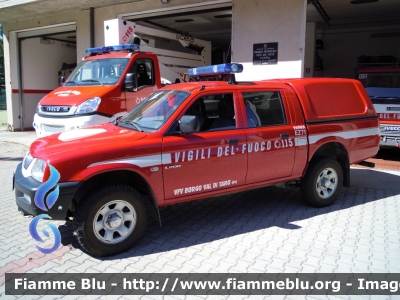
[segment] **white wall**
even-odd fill
[[[302,77],[303,71],[304,47],[306,20],[306,10],[307,0],[233,0],[233,19],[232,29],[233,43],[232,62],[242,63],[244,66],[244,70],[243,74],[238,74],[237,79],[242,80],[258,80],[274,78]],[[271,43],[278,42],[278,63],[267,65],[253,65],[253,44],[264,43]]]
[[[24,91],[22,97],[22,103],[24,114],[24,128],[32,128],[33,117],[35,113],[36,107],[40,99],[50,91],[58,87],[58,72],[61,68],[63,62],[68,63],[76,63],[76,49],[64,47],[66,43],[52,40],[50,44],[44,44],[40,43],[40,38],[32,38],[21,41],[21,59],[22,81],[22,90]],[[19,87],[13,87],[14,90]]]
[[[76,63],[76,49],[66,47],[64,42],[50,40],[51,44],[44,44],[40,42],[40,38],[32,38],[21,41],[21,57],[23,76],[23,89],[35,89],[52,90],[58,87],[58,70],[60,70],[63,62],[68,63]]]
[[[334,77],[355,78],[355,70],[357,66],[357,57],[363,55],[373,56],[388,55],[392,55],[400,58],[400,37],[390,37],[372,38],[371,34],[390,32],[394,30],[400,31],[400,27],[390,27],[386,28],[365,28],[341,30],[334,30],[317,33],[317,39],[323,39],[325,50],[318,50],[323,59],[324,67],[324,71],[314,71],[314,77]]]

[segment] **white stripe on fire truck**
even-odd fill
[[[392,104],[374,104],[374,107],[377,113],[385,113],[398,114],[400,113],[400,105],[396,104],[390,105]],[[399,109],[399,110],[387,110],[388,107],[395,107]]]
[[[157,155],[143,156],[139,157],[123,159],[113,160],[94,163],[88,166],[88,168],[100,165],[109,164],[115,164],[122,163],[135,165],[142,168],[164,164],[170,164],[172,163],[171,156],[170,154],[159,154]]]
[[[135,165],[139,167],[146,167],[155,166],[163,164],[164,165],[172,163],[171,154],[156,154],[158,155],[143,156],[139,157],[122,159],[106,161],[94,163],[88,166],[88,168],[100,165],[109,164],[115,164],[122,163]],[[372,128],[368,129],[356,130],[351,131],[341,132],[335,132],[320,134],[309,135],[309,142],[307,142],[307,138],[295,138],[295,146],[303,146],[309,144],[313,144],[322,139],[326,137],[336,136],[337,137],[341,137],[345,139],[357,138],[361,137],[377,135],[380,133],[378,128]]]
[[[378,135],[380,134],[379,128],[371,128],[367,129],[355,130],[350,131],[340,132],[333,132],[329,133],[319,134],[310,135],[309,138],[309,144],[313,144],[322,139],[326,137],[332,137],[330,136],[340,137],[344,139],[349,139],[362,137]]]
[[[305,138],[295,138],[295,146],[301,146],[308,145],[308,143],[307,138],[303,137]]]

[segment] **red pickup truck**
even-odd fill
[[[344,79],[312,78],[308,79],[289,79],[246,82],[203,81],[170,85],[157,91],[117,122],[64,132],[35,140],[24,160],[17,168],[14,181],[17,206],[23,213],[37,216],[45,212],[31,203],[38,187],[50,177],[50,164],[60,172],[58,203],[44,213],[56,220],[72,219],[77,238],[84,249],[95,256],[111,255],[128,249],[143,235],[151,205],[159,218],[158,208],[162,206],[261,187],[282,182],[299,182],[303,198],[312,206],[321,207],[329,205],[335,201],[342,186],[350,186],[350,164],[358,163],[376,154],[379,148],[379,122],[373,106],[362,84],[358,80]],[[238,65],[228,65],[230,70],[238,70]],[[195,76],[202,72],[194,70]]]

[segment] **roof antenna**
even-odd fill
[[[225,63],[227,63],[228,55],[229,57],[229,52],[231,51],[231,47],[232,41],[231,41],[229,46],[228,49],[227,54],[225,59]]]

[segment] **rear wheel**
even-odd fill
[[[332,204],[338,196],[343,182],[343,172],[341,167],[337,160],[330,158],[321,158],[320,160],[316,160],[311,163],[308,168],[306,174],[301,181],[301,192],[304,200],[311,205],[315,207],[323,207]]]
[[[75,214],[73,226],[76,237],[83,248],[88,252],[96,256],[107,256],[122,252],[132,247],[142,236],[146,226],[147,218],[147,214],[143,198],[136,190],[129,186],[123,185],[112,185],[104,188],[91,194],[79,204]]]

